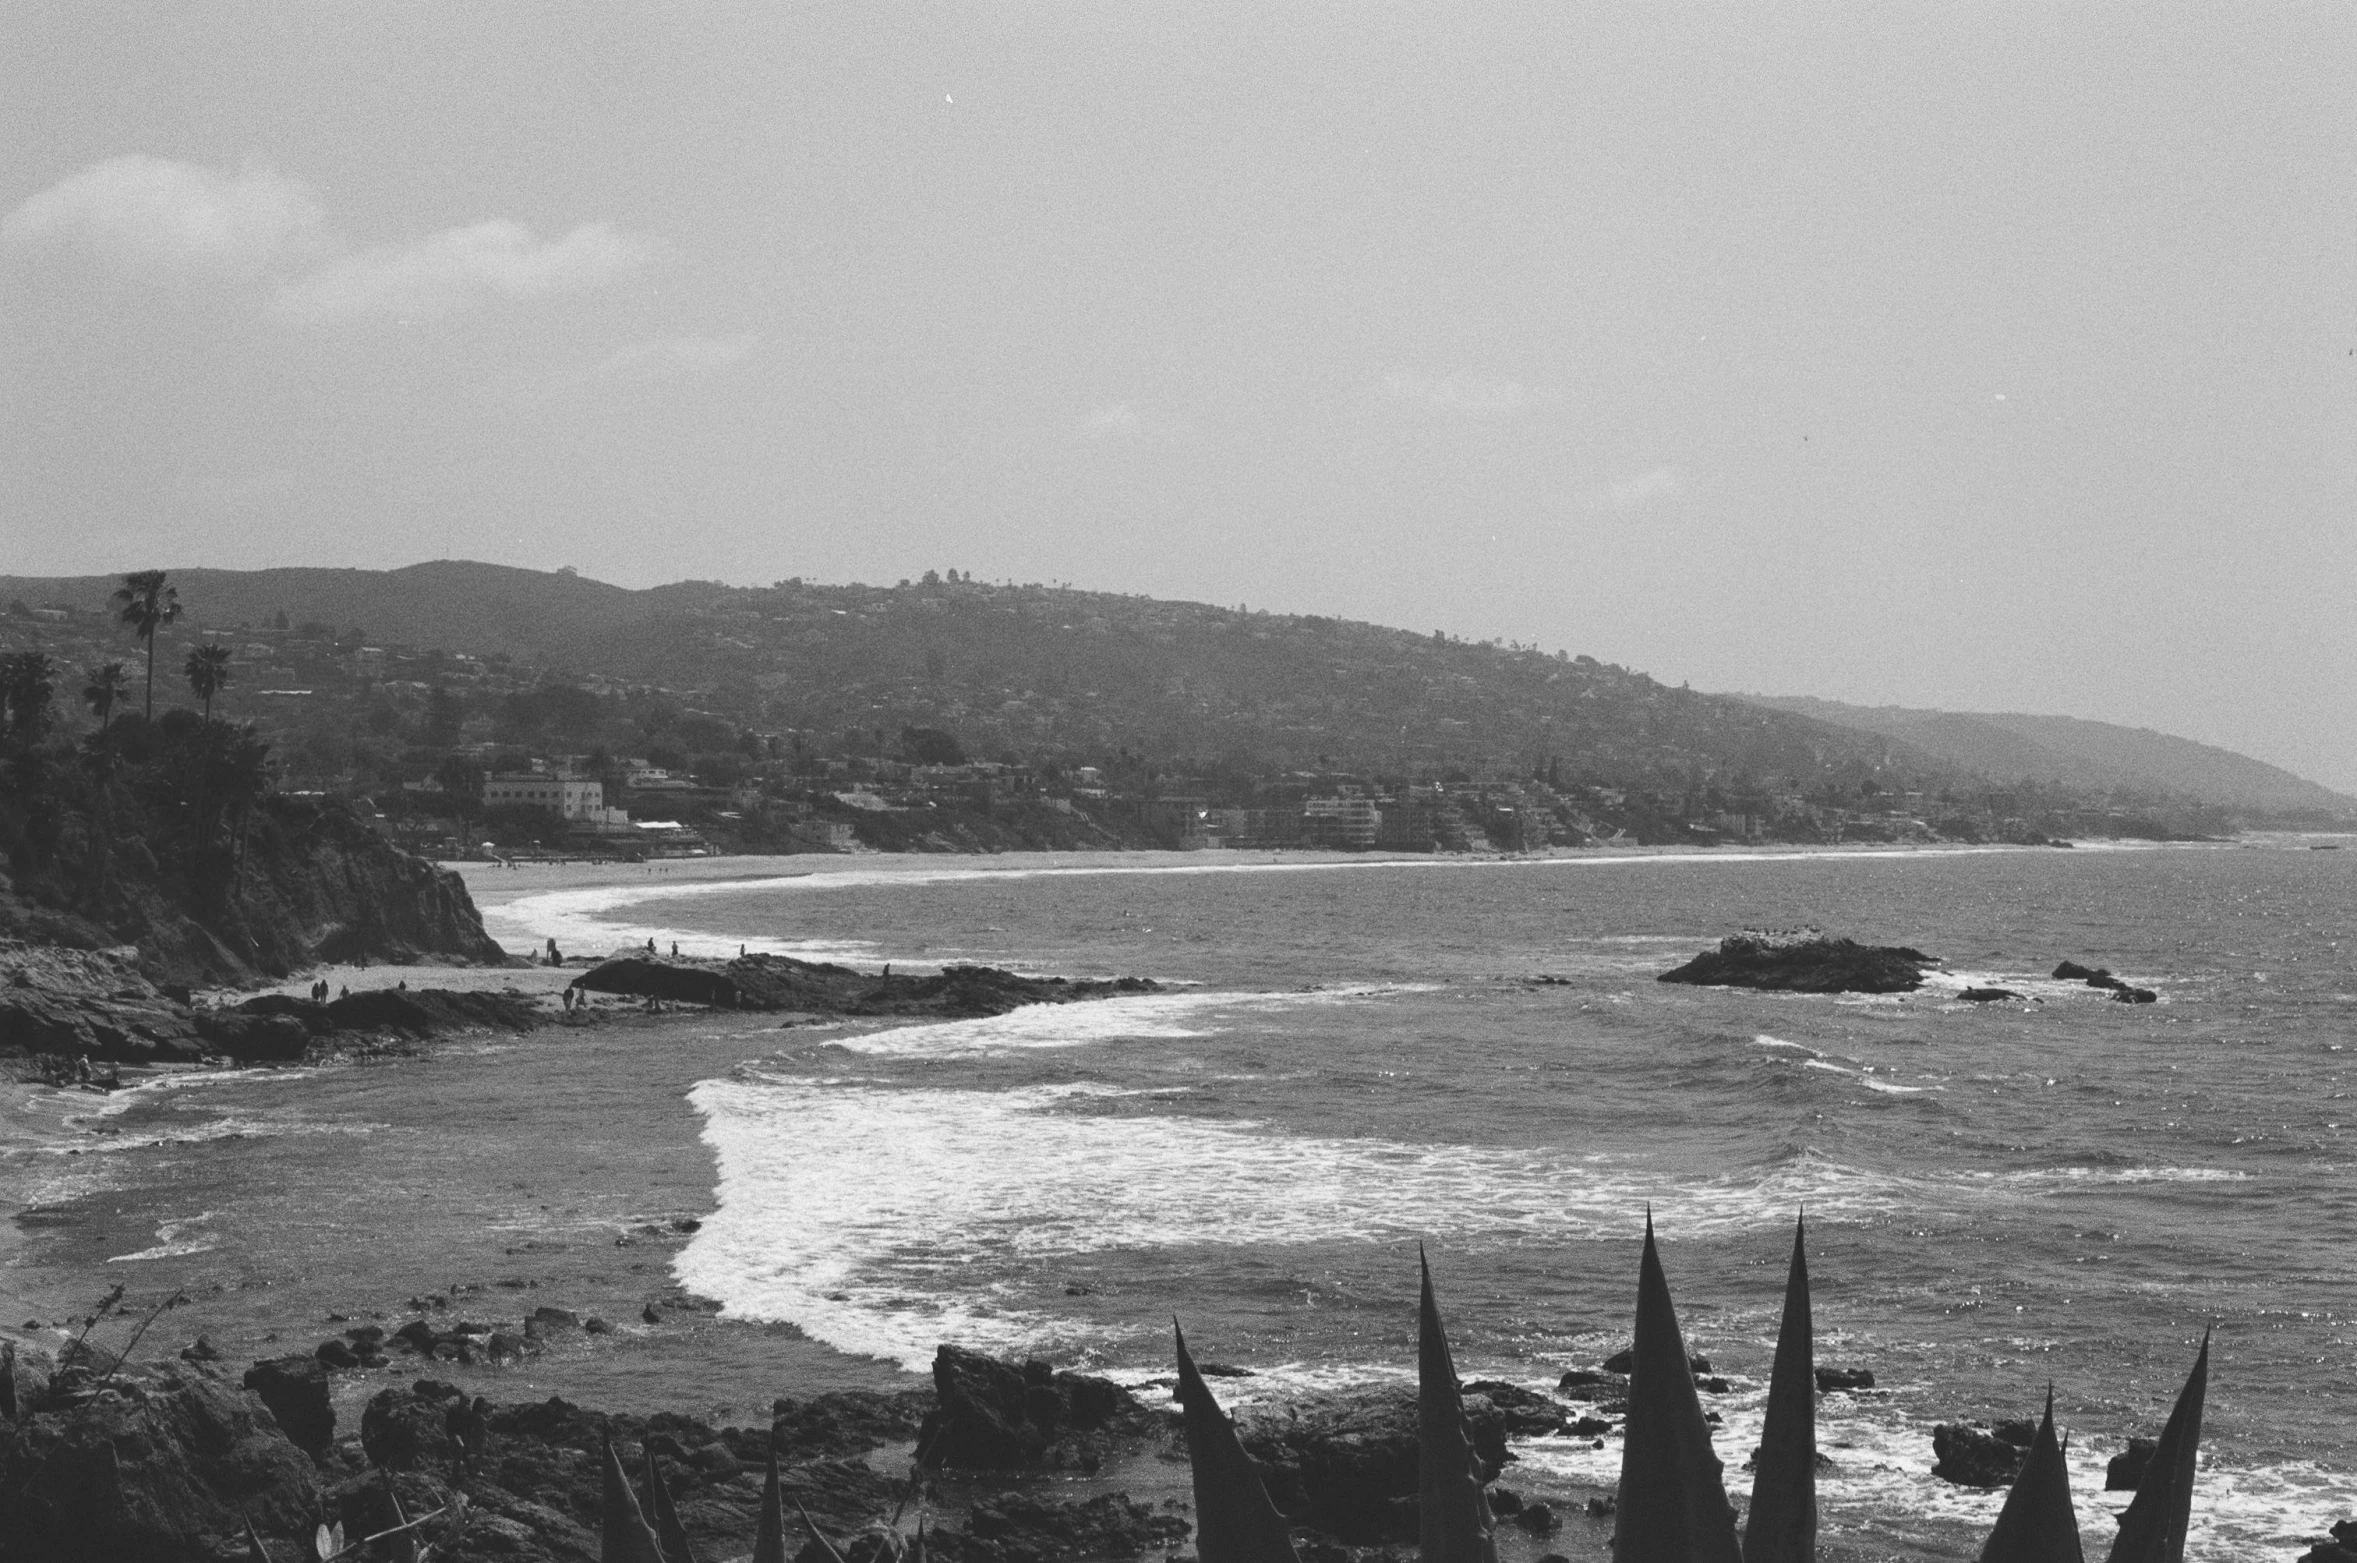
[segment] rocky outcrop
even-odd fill
[[[0,1555],[27,1563],[79,1563],[103,1559],[129,1563],[194,1563],[237,1554],[247,1517],[268,1535],[306,1535],[318,1516],[319,1488],[313,1460],[289,1439],[260,1399],[203,1366],[176,1364],[96,1387],[63,1374],[44,1402],[0,1438]]]
[[[0,1049],[128,1063],[194,1062],[209,1050],[183,995],[177,998],[159,989],[139,968],[139,952],[130,946],[88,951],[0,940]]]
[[[1958,1485],[1982,1487],[2008,1486],[2019,1474],[2036,1434],[2036,1425],[2026,1420],[2009,1420],[1997,1422],[1993,1429],[1979,1423],[1936,1424],[1933,1435],[1935,1462],[1932,1475]]]
[[[2138,1489],[2158,1449],[2158,1439],[2131,1436],[2128,1447],[2107,1461],[2105,1491],[2133,1491]]]
[[[1056,1370],[1043,1362],[1011,1363],[946,1344],[938,1348],[933,1370],[936,1409],[924,1422],[917,1441],[928,1459],[950,1467],[1005,1470],[1033,1468],[1097,1469],[1110,1454],[1158,1429],[1157,1420],[1122,1387],[1104,1379]]]
[[[1158,991],[1160,986],[1148,979],[1080,980],[1029,977],[988,967],[954,966],[933,974],[868,974],[842,966],[764,954],[721,962],[650,955],[622,955],[602,962],[575,980],[573,986],[590,991],[725,1008],[857,1016],[919,1016],[948,1019],[995,1015],[1029,1004],[1068,1002]]]
[[[289,1439],[314,1456],[322,1455],[333,1445],[335,1426],[327,1366],[316,1356],[292,1355],[255,1363],[243,1376],[243,1386],[254,1392]]]
[[[1173,1549],[1191,1530],[1187,1521],[1155,1510],[1122,1494],[1103,1494],[1085,1501],[1060,1500],[1019,1493],[978,1501],[968,1513],[963,1531],[944,1530],[929,1550],[968,1563],[1064,1563],[1068,1559],[1132,1557],[1154,1550]]]
[[[2357,1563],[2357,1520],[2348,1520],[2333,1524],[2329,1537],[2318,1539],[2297,1563]]]
[[[1416,1540],[1418,1533],[1419,1448],[1417,1392],[1411,1387],[1320,1395],[1291,1405],[1281,1413],[1243,1413],[1237,1428],[1245,1449],[1258,1464],[1271,1500],[1295,1524],[1314,1526],[1347,1543],[1366,1544]],[[1467,1434],[1480,1465],[1479,1480],[1491,1482],[1508,1459],[1506,1418],[1487,1397],[1467,1392],[1462,1401]]]
[[[1885,994],[1912,991],[1922,986],[1925,969],[1940,963],[1937,958],[1906,946],[1865,946],[1847,938],[1828,938],[1812,929],[1792,933],[1766,933],[1750,931],[1724,938],[1716,951],[1707,951],[1656,979],[1663,982],[1813,993],[1859,992]]]

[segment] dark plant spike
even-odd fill
[[[248,1553],[248,1563],[272,1563],[269,1555],[255,1529],[249,1515],[244,1515],[241,1511]]]
[[[2083,1553],[2070,1495],[2068,1471],[2053,1425],[2053,1394],[2050,1386],[2043,1417],[2031,1447],[1980,1556],[1980,1563],[2083,1563]]]
[[[927,1532],[924,1518],[920,1516],[919,1525],[909,1554],[908,1563],[927,1563]]]
[[[1437,1307],[1428,1264],[1420,1248],[1419,1381],[1419,1538],[1422,1563],[1496,1563],[1496,1553],[1477,1458],[1465,1431],[1459,1382]]]
[[[1796,1224],[1785,1299],[1752,1495],[1742,1539],[1743,1563],[1814,1563],[1817,1525],[1813,1315],[1805,1252],[1805,1218]]]
[[[784,1540],[782,1485],[773,1441],[768,1454],[767,1469],[751,1563],[789,1563]]]
[[[609,1437],[603,1442],[604,1468],[600,1513],[600,1563],[665,1563],[658,1540],[646,1522]]]
[[[693,1550],[661,1474],[651,1447],[646,1447],[644,1453],[646,1500],[643,1511],[656,1534],[666,1563],[698,1563]]]
[[[1648,1215],[1641,1261],[1629,1404],[1624,1428],[1623,1461],[1616,1502],[1615,1563],[1741,1563],[1733,1510],[1724,1492],[1720,1463],[1712,1447]]]
[[[2123,1516],[2109,1556],[2109,1563],[2183,1563],[2208,1377],[2210,1333],[2206,1330],[2196,1361],[2178,1397],[2134,1497]]]
[[[0,1419],[12,1424],[18,1420],[18,1410],[15,1371],[16,1350],[13,1341],[0,1341]]]
[[[1179,1398],[1192,1470],[1196,1512],[1196,1550],[1200,1563],[1297,1563],[1286,1522],[1269,1500],[1259,1472],[1242,1447],[1231,1422],[1203,1380],[1174,1319]]]

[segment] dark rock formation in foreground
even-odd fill
[[[1413,1386],[1314,1395],[1275,1412],[1240,1412],[1236,1425],[1245,1451],[1258,1463],[1269,1496],[1296,1524],[1312,1526],[1348,1543],[1415,1542],[1419,1532],[1420,1439],[1418,1397]],[[1463,1401],[1465,1427],[1484,1482],[1492,1481],[1508,1459],[1506,1417],[1486,1396],[1468,1392]]]
[[[2025,1420],[1998,1421],[1993,1431],[1984,1425],[1965,1423],[1935,1425],[1933,1436],[1935,1460],[1932,1475],[1959,1485],[1985,1487],[2007,1486],[2019,1475],[2025,1456],[2035,1438],[2036,1424]]]
[[[1707,951],[1656,979],[1665,982],[1813,993],[1894,993],[1912,991],[1922,986],[1924,969],[1939,964],[1938,959],[1906,946],[1863,946],[1848,938],[1828,938],[1811,929],[1793,935],[1749,931],[1724,938],[1716,951]]]
[[[1159,1430],[1159,1420],[1122,1387],[1102,1378],[1055,1370],[1045,1362],[1007,1363],[946,1343],[938,1348],[933,1370],[937,1407],[926,1419],[918,1440],[928,1459],[953,1468],[1011,1470],[1030,1468],[1098,1469],[1109,1455]]]
[[[1029,977],[994,968],[956,965],[928,975],[865,974],[847,967],[764,954],[723,961],[660,957],[650,954],[607,959],[574,981],[583,990],[724,1008],[850,1016],[925,1016],[949,1019],[996,1015],[1024,1005],[1067,1002],[1158,991],[1160,985],[1141,977],[1104,980]]]

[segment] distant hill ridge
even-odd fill
[[[2125,787],[2166,791],[2232,808],[2272,812],[2346,812],[2357,808],[2357,800],[2280,768],[2223,748],[2146,729],[2078,718],[2017,713],[1967,713],[1891,706],[1867,707],[1802,696],[1742,696],[1752,703],[1891,738],[1991,779],[2049,781],[2080,788]]]
[[[379,642],[516,659],[567,676],[657,685],[692,694],[698,707],[746,725],[827,735],[924,725],[949,729],[973,752],[1091,760],[1119,751],[1200,767],[1345,769],[1397,774],[1453,769],[1531,772],[1553,763],[1599,783],[1674,789],[1730,781],[1771,792],[1880,784],[1915,789],[1984,777],[2052,776],[2079,786],[2170,791],[2257,809],[2350,809],[2352,801],[2254,760],[2156,735],[2133,735],[2215,758],[2217,781],[2194,785],[2189,761],[2156,773],[2129,754],[1993,725],[2061,719],[1984,719],[1962,736],[1935,721],[1886,727],[1846,717],[1860,708],[1706,695],[1594,660],[1341,620],[1069,589],[932,578],[891,587],[784,582],[751,589],[695,580],[635,591],[576,575],[442,560],[395,569],[172,570],[192,630],[314,621]],[[117,576],[0,577],[0,602],[100,609]]]

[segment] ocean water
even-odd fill
[[[700,1345],[743,1378],[816,1353],[878,1381],[926,1365],[938,1340],[1038,1353],[1138,1381],[1166,1372],[1173,1313],[1205,1358],[1253,1369],[1220,1389],[1241,1402],[1412,1371],[1416,1246],[1429,1252],[1462,1373],[1541,1386],[1626,1344],[1643,1223],[1650,1208],[1689,1339],[1735,1387],[1711,1400],[1734,1495],[1758,1428],[1793,1219],[1807,1211],[1821,1364],[1872,1367],[1878,1390],[1821,1402],[1829,1558],[1971,1557],[2000,1500],[1929,1477],[1935,1421],[2031,1415],[2053,1384],[2090,1548],[2100,1556],[2125,1495],[2101,1495],[2103,1464],[2133,1434],[2156,1434],[2205,1327],[2218,1331],[2191,1557],[2284,1559],[2357,1506],[2357,1386],[2351,1368],[2352,1196],[2357,1193],[2357,852],[2311,852],[2295,839],[2201,848],[1260,864],[1195,860],[970,860],[524,896],[486,918],[513,948],[553,935],[574,952],[655,938],[718,953],[742,944],[876,964],[980,961],[1042,972],[1152,975],[1167,992],[947,1024],[784,1029],[742,1016],[661,1031],[585,1033],[342,1071],[221,1078],[124,1108],[127,1152],[44,1171],[48,1233],[17,1269],[89,1254],[279,1307],[290,1332],[334,1296],[380,1294],[403,1277],[542,1265],[529,1282],[622,1300],[661,1282],[720,1301]],[[1657,984],[1655,975],[1739,927],[1805,925],[1946,956],[1948,972],[1904,998],[1771,996]],[[1519,1485],[1612,1482],[1619,1446],[1546,1439],[1522,1445]],[[2162,997],[2134,1008],[2044,976],[2063,957],[2109,967]],[[352,1233],[393,1183],[403,1213],[320,1265],[322,1208]],[[607,1236],[692,1211],[697,1231],[616,1254]],[[679,1351],[649,1337],[637,1362],[676,1388]],[[2024,999],[1965,1005],[1955,991],[1987,982]],[[535,1368],[562,1388],[591,1368]]]
[[[1166,994],[839,1038],[808,1036],[692,1089],[718,1169],[716,1212],[676,1261],[680,1278],[745,1320],[788,1321],[837,1348],[922,1367],[940,1338],[1039,1352],[1138,1376],[1164,1371],[1173,1312],[1208,1355],[1254,1368],[1245,1396],[1405,1373],[1412,1362],[1414,1250],[1431,1252],[1464,1372],[1540,1385],[1625,1343],[1641,1223],[1651,1207],[1690,1337],[1733,1381],[1721,1451],[1738,1468],[1755,1437],[1793,1218],[1808,1211],[1822,1362],[1874,1368],[1878,1393],[1826,1398],[1828,1533],[1875,1552],[1967,1549],[1998,1503],[1928,1477],[1936,1420],[2032,1414],[2049,1380],[2071,1437],[2091,1546],[2108,1544],[2101,1468],[2131,1433],[2155,1434],[2206,1325],[2219,1331],[2195,1552],[2216,1560],[2282,1554],[2357,1506],[2357,1387],[2349,1380],[2352,1193],[2357,1193],[2357,854],[2261,848],[1557,861],[1136,872],[941,870],[698,888],[628,908],[633,926],[902,961],[978,960],[1040,971],[1144,974],[1186,985]],[[1902,998],[1780,996],[1660,985],[1655,974],[1735,928],[1805,924],[1928,949],[1951,963],[1932,989]],[[2134,1008],[2045,975],[2062,957],[2110,967],[2162,997]],[[1527,1466],[1609,1483],[1619,1454],[1566,1442],[1523,1449]],[[1956,988],[2005,985],[2022,1003],[1963,1004]]]

